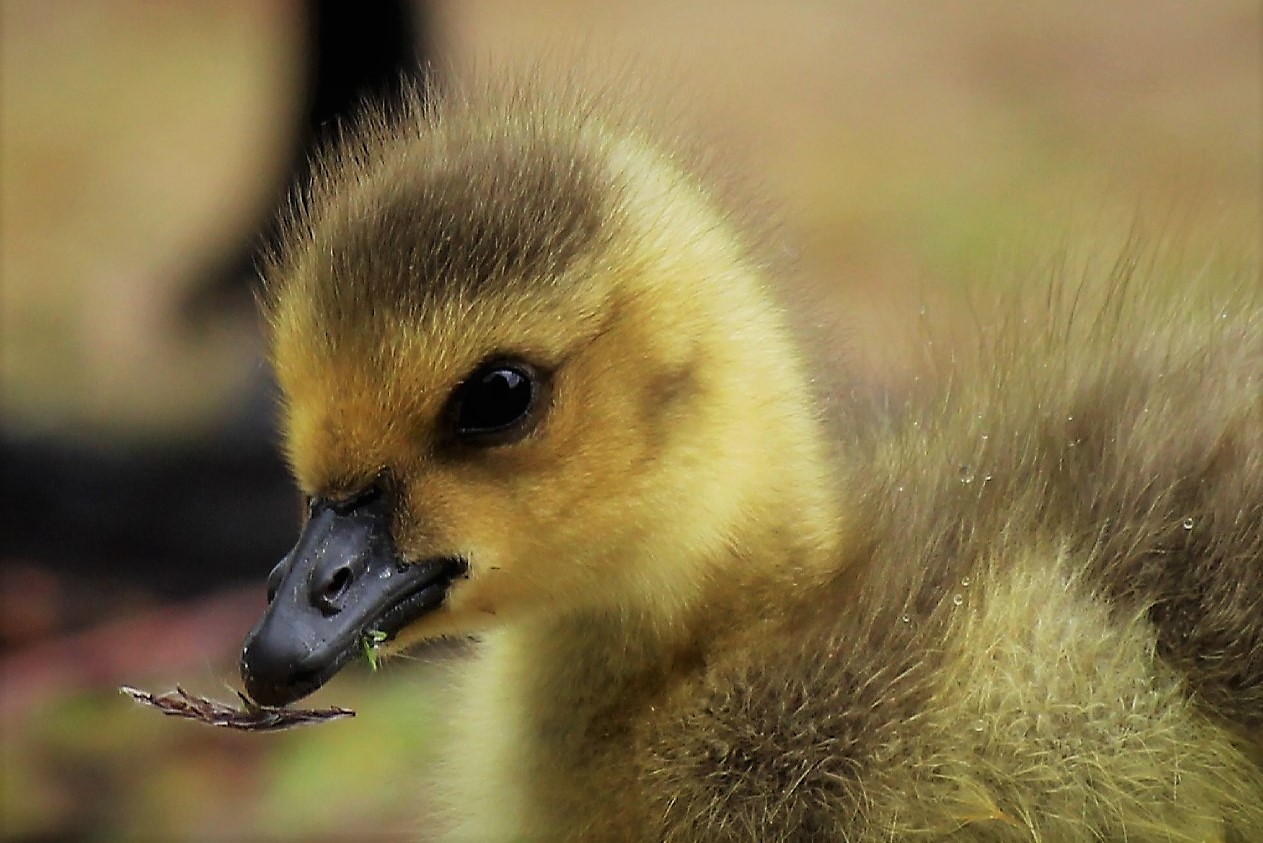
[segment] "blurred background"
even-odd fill
[[[416,771],[429,762],[434,667],[421,659],[347,671],[311,701],[358,708],[357,719],[276,735],[228,733],[143,711],[115,693],[120,683],[233,698],[238,647],[263,605],[263,578],[293,539],[298,507],[274,448],[272,392],[251,301],[253,254],[311,142],[365,90],[386,90],[427,61],[486,72],[527,65],[626,87],[653,109],[663,99],[685,112],[717,171],[738,173],[732,193],[755,198],[784,271],[784,296],[817,352],[879,385],[902,377],[886,333],[922,313],[967,332],[971,306],[961,291],[1035,280],[1082,241],[1108,259],[1132,232],[1169,242],[1194,272],[1224,269],[1258,284],[1263,223],[1263,7],[1255,0],[1195,4],[1174,0],[904,3],[639,0],[635,3],[485,0],[359,4],[270,0],[56,2],[0,0],[0,834],[6,840],[394,840],[424,837],[425,800]]]

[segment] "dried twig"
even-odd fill
[[[322,709],[300,709],[263,706],[255,703],[239,693],[242,707],[238,708],[210,699],[189,694],[179,686],[172,692],[157,695],[123,685],[119,690],[139,703],[155,708],[167,715],[196,720],[216,726],[246,731],[277,731],[354,716],[354,710],[337,707]]]

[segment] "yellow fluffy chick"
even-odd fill
[[[1124,282],[1088,304],[1017,311],[936,394],[906,401],[896,412],[844,414],[841,438],[826,435],[805,368],[759,266],[705,188],[630,126],[577,99],[514,93],[447,96],[366,117],[325,157],[267,273],[273,361],[284,395],[286,449],[310,512],[295,550],[272,572],[269,608],[243,649],[243,679],[256,701],[283,705],[319,687],[367,643],[478,635],[477,654],[465,670],[446,767],[442,768],[451,840],[744,841],[1263,841],[1263,313],[1252,290],[1204,319]]]

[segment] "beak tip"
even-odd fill
[[[242,651],[239,663],[240,674],[247,694],[252,701],[265,706],[284,706],[310,693],[321,685],[317,671],[306,670],[294,659],[292,654],[270,645],[268,637],[253,633],[246,641]]]

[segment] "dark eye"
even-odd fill
[[[453,408],[454,432],[460,438],[484,444],[502,444],[526,434],[539,393],[539,377],[537,372],[527,364],[518,362],[493,362],[477,369],[455,392]]]

